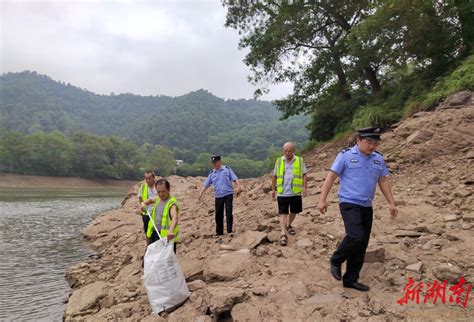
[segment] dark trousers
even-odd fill
[[[233,194],[228,195],[220,198],[215,198],[215,211],[216,231],[216,235],[223,235],[224,229],[224,225],[223,221],[224,217],[224,207],[225,209],[227,228],[227,232],[232,234],[233,218],[232,212],[233,206]]]
[[[142,215],[142,218],[144,226],[144,231],[146,235],[146,233],[148,228],[148,224],[150,219],[149,219],[148,215]]]
[[[343,284],[350,284],[357,282],[361,268],[362,268],[367,247],[369,242],[372,225],[373,215],[373,211],[372,207],[363,207],[355,204],[347,203],[341,203],[339,206],[344,223],[346,235],[341,243],[330,259],[333,264],[339,266],[346,260],[346,271],[343,277]]]

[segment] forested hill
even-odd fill
[[[72,85],[55,81],[47,76],[27,71],[21,73],[8,73],[0,76],[0,128],[9,131],[18,131],[24,134],[59,131],[67,135],[71,135],[81,130],[98,135],[111,135],[127,138],[141,145],[145,143],[158,144],[175,149],[175,157],[193,160],[200,152],[217,153],[241,153],[252,159],[266,159],[270,147],[279,147],[284,141],[293,140],[299,143],[305,142],[309,136],[304,126],[307,122],[305,117],[297,117],[279,122],[281,115],[271,103],[262,101],[248,100],[223,100],[202,89],[179,97],[159,96],[140,96],[131,94],[109,95],[99,95]]]

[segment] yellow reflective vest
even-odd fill
[[[139,195],[141,196],[142,202],[148,199],[148,184],[146,182],[142,182],[141,186],[140,184]],[[142,215],[146,216],[147,211],[146,210],[142,212]]]
[[[291,183],[293,193],[298,194],[303,191],[303,158],[298,156],[294,155],[293,172],[292,185]],[[284,157],[279,157],[276,162],[276,175],[277,179],[276,183],[277,191],[278,193],[282,193],[284,189],[283,187],[285,166],[285,162]]]
[[[175,198],[170,195],[170,197],[164,208],[161,220],[161,224],[160,233],[161,238],[165,238],[168,234],[169,229],[171,222],[170,209],[172,205],[176,205],[178,211],[179,211],[179,207]],[[154,229],[153,223],[155,222],[156,208],[161,199],[157,198],[153,208],[150,222],[148,223],[147,234],[146,234],[149,239],[152,236]],[[178,242],[178,237],[179,227],[177,224],[173,232],[175,236],[173,240],[174,242]]]

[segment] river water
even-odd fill
[[[84,190],[64,189],[10,189],[0,188],[0,321],[9,320],[28,321],[32,320],[61,321],[65,307],[64,301],[70,290],[64,278],[65,272],[69,267],[87,258],[94,253],[83,241],[81,231],[101,212],[118,207],[125,191]]]

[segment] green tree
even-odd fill
[[[29,146],[28,156],[29,172],[37,174],[64,176],[69,175],[72,167],[73,149],[71,144],[62,133],[58,132],[46,133],[38,132],[24,138],[28,147]]]
[[[162,176],[167,176],[175,173],[176,167],[176,162],[172,151],[164,146],[148,144],[144,144],[141,148],[141,152],[143,157],[144,162],[142,163],[141,168],[142,172],[148,170],[153,170],[157,175]]]
[[[326,140],[340,130],[349,127],[356,110],[367,104],[390,110],[401,95],[393,85],[394,80],[403,86],[399,72],[412,66],[411,73],[430,74],[428,78],[432,81],[451,66],[470,42],[470,29],[462,26],[473,13],[465,1],[391,0],[374,1],[358,0],[354,1],[336,0],[332,1],[305,1],[287,2],[273,1],[240,3],[236,2],[222,2],[228,9],[226,26],[238,30],[241,37],[239,46],[250,50],[243,61],[252,69],[250,80],[255,85],[286,82],[292,82],[294,86],[292,94],[275,102],[285,117],[296,114],[305,113],[312,116],[311,139]],[[256,95],[266,92],[266,87],[258,87]],[[396,98],[385,106],[384,101],[391,95]],[[420,77],[425,87],[430,83]],[[460,30],[467,31],[463,35]]]
[[[107,178],[111,173],[110,161],[107,155],[106,149],[100,137],[96,137],[92,135],[84,133],[76,133],[72,139],[73,143],[74,157],[73,172],[80,176],[88,178]]]
[[[6,172],[15,173],[20,173],[24,171],[27,163],[28,151],[28,146],[22,134],[18,132],[5,132],[0,133],[0,165],[2,170]]]

